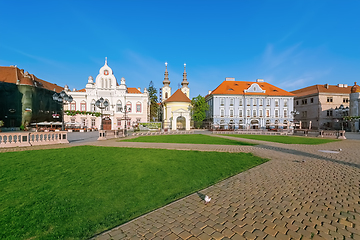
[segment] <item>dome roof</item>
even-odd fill
[[[360,92],[360,86],[356,84],[358,83],[356,82],[355,81],[354,86],[351,87],[351,93],[355,93]]]

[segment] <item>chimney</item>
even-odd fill
[[[256,82],[264,82],[264,79],[256,79]]]
[[[344,84],[337,84],[337,87],[342,88],[344,87]]]
[[[235,81],[235,78],[227,77],[226,76],[225,81]]]
[[[212,91],[210,90],[209,89],[208,94],[211,94]]]
[[[141,92],[141,88],[140,87],[136,88],[139,89],[137,90]]]
[[[329,89],[329,84],[326,83],[324,86],[326,89]]]

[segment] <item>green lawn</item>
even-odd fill
[[[225,134],[225,136],[229,136],[233,137],[258,140],[267,141],[280,143],[289,144],[301,144],[314,145],[327,143],[336,141],[340,141],[339,140],[333,139],[315,138],[305,137],[296,136],[270,135],[255,135],[235,134]]]
[[[200,144],[207,144],[230,145],[257,145],[255,144],[254,144],[243,142],[233,140],[206,135],[200,134],[186,134],[184,135],[167,135],[145,136],[140,136],[136,138],[121,140],[119,141],[130,142],[143,142],[166,143],[179,143]]]
[[[173,201],[196,191],[204,188],[230,176],[268,161],[247,153],[234,153],[145,149],[81,146],[72,148],[0,153],[0,239],[85,239]]]

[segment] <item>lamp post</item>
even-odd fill
[[[96,108],[97,106],[100,110],[101,108],[101,121],[100,130],[103,130],[103,109],[104,109],[109,106],[109,103],[106,99],[105,101],[102,97],[95,102]]]
[[[294,110],[290,112],[293,116],[294,129],[295,131],[296,126],[295,121],[295,117],[300,114],[299,113],[295,108]]]
[[[347,116],[348,115],[349,107],[347,107],[345,108],[342,103],[339,108],[337,106],[335,109],[336,114],[340,114],[341,118],[341,130],[345,130],[343,128],[343,120],[344,116]]]
[[[64,105],[73,101],[73,99],[71,95],[66,94],[66,93],[64,90],[59,93],[56,93],[56,91],[53,95],[53,100],[59,102],[62,106],[62,131],[65,131],[64,116]]]
[[[131,108],[130,107],[128,108],[127,109],[126,104],[124,107],[120,107],[120,112],[124,112],[125,122],[125,127],[124,134],[126,137],[127,133],[127,118],[126,116],[128,112],[131,112]]]

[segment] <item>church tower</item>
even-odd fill
[[[189,84],[189,82],[187,80],[186,65],[186,63],[184,63],[184,67],[183,80],[181,84],[182,85],[181,90],[188,98],[190,98],[189,95],[190,90],[188,86]]]
[[[163,97],[162,101],[164,101],[168,99],[171,95],[171,87],[168,85],[170,85],[169,76],[168,78],[167,61],[165,64],[166,70],[165,68],[164,79],[163,83],[164,85],[162,89],[163,93]]]

